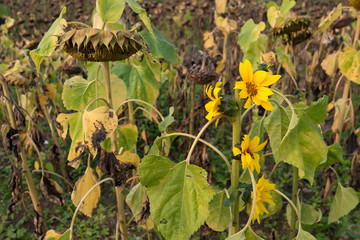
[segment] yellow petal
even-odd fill
[[[267,143],[268,140],[267,140],[261,144],[257,146],[252,147],[252,146],[249,147],[249,151],[253,152],[254,153],[259,151],[264,148]]]
[[[244,81],[237,81],[235,84],[234,90],[235,89],[242,89],[246,88],[246,82]]]
[[[218,94],[221,89],[219,86],[223,83],[221,82],[217,82],[214,90],[214,94],[215,98],[219,98],[218,95]]]
[[[250,81],[252,80],[253,76],[253,69],[251,63],[247,60],[245,60],[244,63],[241,63],[240,61],[239,70],[240,74],[242,78],[245,82]]]
[[[267,86],[271,85],[276,82],[281,78],[281,75],[267,75],[265,79],[261,82],[261,86]]]
[[[249,146],[249,150],[253,153],[255,152],[251,151],[251,149],[255,148],[259,143],[260,140],[258,136],[255,136],[250,142]]]
[[[256,105],[261,105],[261,101],[262,102],[258,97],[259,96],[252,96],[252,99]]]
[[[246,102],[244,106],[245,109],[246,107],[246,109],[250,107],[252,102],[250,97],[249,97]]]
[[[243,89],[239,94],[240,98],[245,98],[249,97],[249,95],[246,89]]]
[[[265,87],[261,87],[258,91],[256,96],[261,100],[263,101],[267,101],[268,100],[268,96],[272,95],[273,93],[270,89]]]
[[[259,84],[265,80],[267,76],[267,72],[260,70],[261,71],[256,71],[253,76],[253,81],[257,84]]]
[[[269,102],[271,101],[262,101],[261,104],[261,106],[265,109],[269,111],[272,111],[273,109],[273,107],[271,103]]]
[[[235,147],[233,147],[232,151],[233,149],[233,155],[236,156],[240,154],[241,154],[241,150],[239,148]]]
[[[243,138],[243,140],[241,144],[241,148],[242,152],[246,152],[249,146],[249,144],[250,140],[249,135],[244,135]]]

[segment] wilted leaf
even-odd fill
[[[216,10],[216,11],[218,14],[222,14],[225,13],[226,8],[227,0],[215,0]]]
[[[268,52],[263,54],[261,54],[261,57],[264,63],[271,64],[275,64],[276,62],[276,57],[274,52],[272,51]]]
[[[123,11],[125,7],[125,1],[121,0],[97,0],[96,3],[96,12],[97,12],[104,23],[112,23],[117,22],[122,15]]]
[[[225,191],[219,191],[213,198],[210,202],[209,204],[209,208],[210,214],[206,220],[206,223],[212,230],[221,232],[228,228],[231,221],[230,215],[231,217],[230,207],[228,206],[224,206],[224,199],[227,199]]]
[[[114,180],[115,186],[124,186],[128,178],[130,178],[132,173],[132,169],[137,169],[140,160],[138,156],[134,153],[127,151],[120,155],[116,155],[113,153],[106,152],[105,150],[101,149],[99,163],[97,167],[104,173],[110,175]]]
[[[231,32],[236,30],[237,26],[236,20],[235,22],[234,20],[227,18],[229,17],[222,18],[224,17],[218,17],[216,20],[216,25],[224,34],[225,35],[229,35],[230,33]]]
[[[127,204],[130,208],[138,224],[143,225],[145,224],[145,228],[148,230],[152,229],[154,226],[154,224],[151,218],[146,214],[150,214],[150,209],[148,209],[149,211],[144,213],[145,207],[146,209],[149,204],[149,200],[145,192],[145,187],[142,186],[141,183],[139,183],[133,187],[129,193],[126,198],[126,202]]]
[[[35,210],[34,209],[35,215],[33,221],[35,229],[34,232],[35,235],[39,237],[39,236],[43,235],[44,229],[45,228],[44,224],[44,220],[43,216],[42,216]]]
[[[185,161],[176,164],[165,158],[158,156],[146,155],[140,165],[139,174],[142,185],[147,187],[147,191],[150,201],[151,210],[151,215],[157,227],[167,240],[187,239],[201,226],[209,215],[209,203],[215,193],[208,184],[206,171]]]
[[[70,240],[72,239],[71,235],[71,231],[69,228],[68,230],[63,233],[64,234],[59,233],[54,230],[48,230],[45,235],[46,236],[41,237],[40,240]]]
[[[342,186],[342,185],[339,181],[338,185],[333,201],[330,206],[330,210],[329,214],[328,221],[329,224],[333,222],[338,221],[341,217],[346,215],[353,209],[357,206],[359,202],[359,198],[356,192],[353,188],[349,187],[346,188]]]
[[[341,73],[345,75],[348,79],[358,84],[360,84],[360,52],[355,49],[351,47],[346,47],[343,51],[339,53],[338,62]]]
[[[21,147],[21,142],[20,135],[21,131],[14,129],[10,127],[10,128],[6,135],[5,140],[6,146],[13,154],[17,160],[18,161],[20,162],[21,161],[20,157]]]
[[[11,169],[10,176],[8,184],[8,188],[11,192],[12,196],[6,214],[8,216],[14,212],[16,207],[20,202],[22,197],[23,190],[22,185],[22,175],[18,168],[17,168],[13,165],[11,165]]]
[[[40,184],[40,188],[45,197],[50,201],[61,206],[65,206],[65,199],[62,195],[63,193],[62,189],[58,183],[53,180],[46,177],[47,176],[42,176]]]
[[[96,156],[97,150],[100,146],[100,143],[110,136],[112,132],[116,130],[118,119],[114,111],[105,107],[99,107],[89,112],[84,110],[83,119],[83,124],[84,142],[93,156]]]
[[[337,65],[338,61],[337,60],[338,52],[336,52],[331,54],[330,54],[326,56],[326,58],[322,61],[321,66],[326,73],[327,75],[332,76],[335,74],[338,67]]]
[[[64,7],[61,12],[59,16],[54,22],[50,28],[46,33],[40,42],[37,48],[38,49],[32,50],[30,51],[30,55],[36,66],[38,72],[40,69],[40,65],[43,60],[43,57],[48,56],[49,56],[54,52],[57,45],[57,40],[58,36],[64,32],[62,28],[63,26],[67,26],[66,20],[62,18],[63,14],[65,14],[66,10],[66,7]]]
[[[71,197],[73,204],[77,207],[79,204],[81,200],[85,195],[97,182],[96,176],[94,171],[92,168],[88,167],[86,170],[84,175],[75,183],[73,191]],[[100,186],[97,186],[86,198],[83,202],[79,209],[82,213],[91,218],[93,210],[96,208],[100,198],[101,192]]]
[[[342,5],[343,4],[339,3],[336,8],[335,7],[329,15],[320,23],[317,30],[314,35],[315,35],[319,33],[323,32],[338,18],[342,15]]]

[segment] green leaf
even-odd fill
[[[30,55],[36,66],[38,72],[40,69],[40,65],[43,59],[43,57],[52,55],[55,50],[56,46],[57,48],[57,43],[58,35],[60,35],[64,32],[62,28],[63,24],[65,26],[67,25],[66,20],[62,18],[63,14],[65,14],[66,10],[66,7],[64,7],[61,12],[59,16],[54,22],[50,28],[46,33],[40,42],[37,48],[38,49],[32,50],[30,51]]]
[[[221,232],[228,228],[231,220],[230,214],[230,207],[228,207],[224,206],[224,199],[226,199],[226,194],[224,190],[219,192],[218,192],[211,201],[209,205],[210,216],[205,220],[207,224],[212,230]]]
[[[125,124],[118,126],[117,130],[117,141],[120,147],[124,147],[125,149],[130,151],[133,150],[136,145],[138,136],[138,130],[136,125],[129,123],[127,124]]]
[[[319,120],[319,118],[312,119],[313,108],[316,104],[309,109],[310,116],[306,114],[309,107],[301,110],[297,110],[293,121],[289,122],[289,117],[286,113],[291,111],[287,107],[288,111],[279,106],[265,119],[264,125],[270,139],[270,144],[274,154],[275,160],[277,163],[283,161],[299,168],[299,176],[308,180],[312,184],[316,167],[327,155],[327,148],[320,130],[317,124],[313,124],[313,120]],[[319,107],[319,110],[325,110]],[[323,105],[318,103],[320,107]],[[323,115],[319,111],[318,114]]]
[[[311,119],[313,123],[318,124],[323,123],[325,120],[327,112],[328,98],[328,96],[324,96],[317,101],[316,102],[312,102],[310,106],[305,110],[305,114]]]
[[[155,39],[153,36],[149,31],[145,30],[140,32],[139,34],[144,38],[148,45],[153,56],[161,58],[164,58],[165,60],[170,62],[174,64],[176,63],[176,55],[175,48],[173,44],[168,42],[161,34],[155,26],[154,29]]]
[[[141,7],[136,1],[137,0],[125,0],[129,5],[132,10],[139,15],[140,19],[141,19],[145,26],[154,37],[155,37],[151,24],[150,20],[147,15],[146,12],[146,10]]]
[[[157,82],[153,73],[149,68],[147,64],[144,58],[141,63],[135,60],[132,67],[124,63],[118,63],[113,67],[112,72],[117,76],[124,81],[127,87],[127,96],[130,98],[139,99],[147,102],[153,105],[155,102],[159,93],[160,84]]]
[[[226,238],[226,240],[263,240],[263,239],[255,234],[251,228],[252,227],[247,227],[249,228],[244,229],[239,232],[235,234],[230,237]]]
[[[333,145],[328,146],[328,151],[327,158],[323,160],[317,168],[317,170],[330,167],[332,165],[338,162],[342,162],[343,160],[344,151],[341,145],[337,143],[331,144]]]
[[[308,232],[303,230],[300,225],[300,228],[296,237],[295,240],[316,240],[316,238]]]
[[[97,12],[104,23],[114,23],[118,21],[122,15],[123,11],[125,7],[125,0],[97,0],[96,3],[96,12]]]
[[[346,215],[353,209],[357,206],[359,202],[359,198],[356,192],[353,188],[349,187],[346,188],[342,186],[342,185],[339,181],[338,185],[333,201],[331,204],[330,209],[328,220],[328,224],[339,220],[341,217]]]
[[[169,126],[175,121],[174,117],[172,116],[174,111],[174,107],[170,107],[169,114],[167,117],[165,117],[163,121],[159,123],[158,128],[159,126],[159,131],[162,132],[162,131],[166,131]]]
[[[84,109],[91,101],[97,98],[106,96],[105,88],[101,82],[93,80],[92,81],[88,81],[79,76],[75,76],[65,81],[62,96],[64,106],[69,110],[76,110],[80,111]],[[93,104],[89,109],[93,109],[101,103],[103,107],[104,103],[101,101],[97,101],[99,102]]]
[[[209,208],[209,204],[215,192],[207,182],[207,174],[205,170],[199,167],[192,165],[185,161],[176,164],[166,158],[147,154],[141,162],[139,170],[140,181],[142,185],[147,187],[147,191],[150,201],[151,211],[151,215],[157,227],[167,240],[189,239],[193,232],[197,230],[204,222],[210,214]]]
[[[278,12],[279,14],[278,8],[276,4],[277,3],[271,2],[268,4],[273,3],[273,5],[268,7],[267,16],[268,21],[271,27],[274,27],[276,23],[276,19],[278,16]]]
[[[255,24],[253,20],[254,19],[250,19],[242,26],[240,34],[238,36],[238,43],[241,48],[244,51],[242,52],[247,52],[249,47],[251,43],[256,41],[259,37],[260,33],[265,29],[265,23],[263,22],[258,23],[260,24]]]
[[[318,210],[316,210],[314,206],[308,204],[302,203],[301,206],[301,222],[302,224],[311,225],[315,224],[315,223],[320,221],[322,217],[322,213],[320,209]]]
[[[275,50],[277,58],[279,62],[286,71],[288,73],[292,76],[295,77],[296,75],[296,71],[295,67],[292,62],[291,57],[290,55],[285,53],[285,48],[281,47],[279,47]]]
[[[314,34],[315,35],[319,33],[321,33],[325,31],[332,23],[342,15],[342,5],[343,4],[339,3],[336,8],[334,8],[330,14],[319,24],[318,28]]]
[[[295,7],[296,1],[292,0],[291,1],[287,0],[283,0],[283,1],[280,7],[280,13],[283,15],[290,11],[292,7],[293,9],[294,5]]]
[[[266,48],[268,37],[264,34],[260,34],[257,40],[251,43],[250,44],[246,52],[244,52],[243,60],[247,59],[248,60],[250,61],[254,69],[260,61],[261,59],[261,55]]]
[[[339,68],[342,74],[343,74],[350,80],[358,84],[360,84],[360,52],[355,49],[351,47],[346,47],[343,51],[339,53],[338,60]]]

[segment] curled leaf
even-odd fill
[[[62,189],[58,183],[53,180],[48,178],[45,176],[43,176],[40,183],[40,188],[46,198],[50,201],[61,206],[65,206],[65,200],[62,196],[63,192]]]

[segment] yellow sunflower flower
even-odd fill
[[[211,101],[206,104],[205,107],[205,108],[208,113],[205,118],[209,121],[213,120],[211,119],[213,118],[222,113],[223,112],[219,112],[219,106],[221,103],[221,97],[218,96],[220,89],[221,91],[220,85],[223,83],[221,82],[217,82],[215,86],[215,89],[213,86],[209,86],[209,84],[206,89],[206,93],[211,100]],[[218,122],[217,120],[216,124],[216,126]]]
[[[271,85],[280,79],[282,75],[270,75],[265,71],[260,70],[253,73],[253,69],[251,63],[246,59],[243,64],[241,61],[239,65],[239,70],[242,80],[243,81],[237,81],[235,85],[234,89],[240,89],[241,91],[239,94],[241,98],[248,98],[245,104],[244,108],[249,108],[253,102],[257,105],[261,105],[265,109],[271,111],[273,110],[273,106],[268,99],[269,96],[273,94],[273,93],[270,89],[265,86]]]
[[[260,172],[260,165],[259,161],[260,157],[258,153],[257,152],[263,149],[267,143],[267,140],[261,144],[259,145],[258,145],[260,140],[258,136],[255,136],[250,142],[250,138],[249,135],[244,135],[243,140],[241,144],[241,151],[239,148],[235,147],[233,149],[233,155],[236,156],[240,154],[241,154],[242,167],[243,169],[250,168],[251,171],[254,171],[254,168],[259,174]]]
[[[256,185],[256,202],[254,214],[252,220],[253,224],[256,219],[260,225],[260,221],[259,216],[265,214],[263,213],[269,214],[267,210],[264,205],[265,202],[271,205],[275,205],[275,203],[271,200],[273,195],[269,194],[274,190],[275,190],[275,184],[270,184],[268,179],[266,179],[262,176]],[[253,200],[253,193],[252,191],[251,196],[252,202]]]

